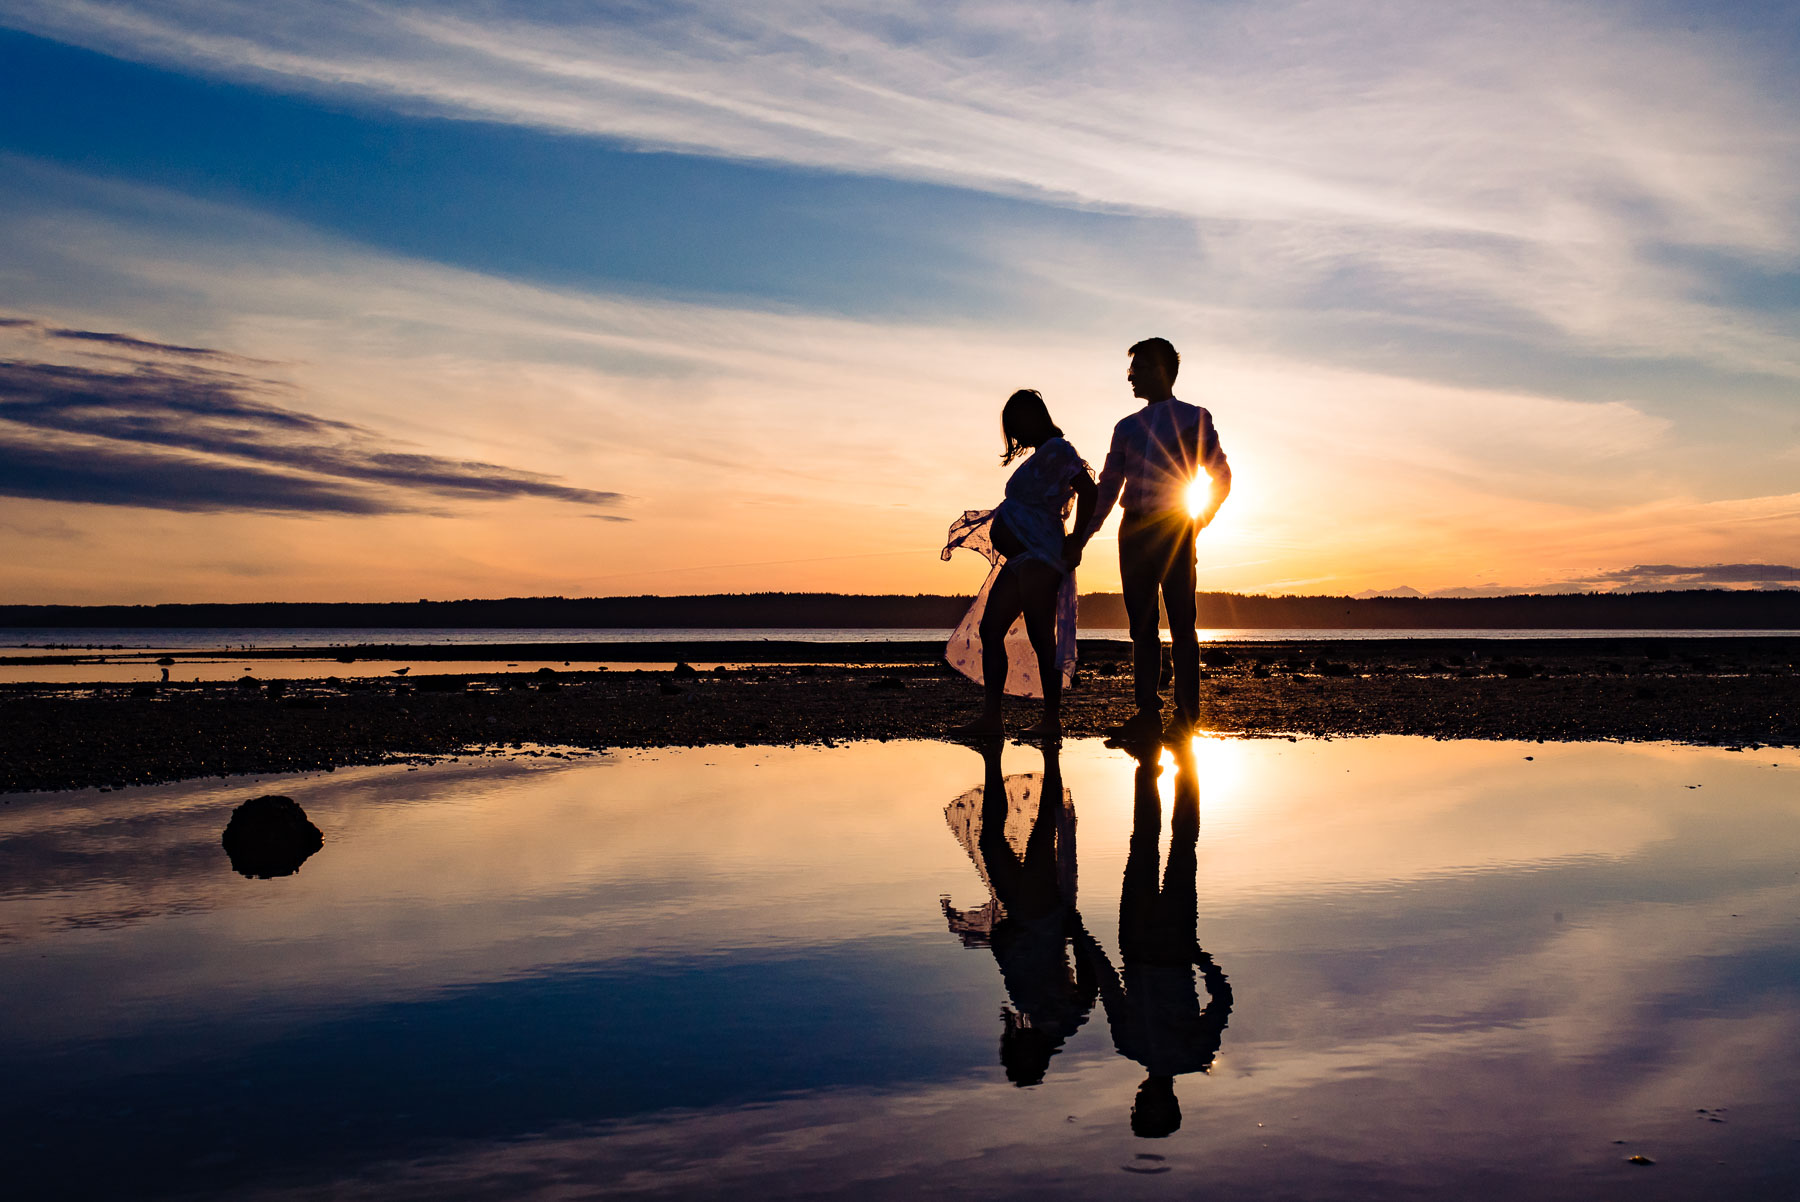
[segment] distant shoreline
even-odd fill
[[[961,619],[970,599],[955,595],[855,595],[814,592],[575,598],[558,597],[373,603],[339,602],[176,603],[153,605],[0,605],[0,630],[141,629],[371,629],[402,630],[508,629],[573,630],[642,629],[949,629]],[[1243,630],[1477,630],[1800,630],[1800,589],[1735,590],[1701,589],[1626,593],[1593,593],[1444,598],[1402,597],[1267,596],[1209,592],[1197,594],[1198,623],[1201,627]],[[1089,593],[1079,600],[1078,623],[1086,629],[1119,629],[1129,624],[1120,593]]]

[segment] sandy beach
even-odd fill
[[[936,642],[835,645],[580,644],[505,649],[538,660],[570,658],[571,668],[523,673],[455,671],[468,649],[419,646],[358,650],[419,663],[408,675],[361,679],[350,676],[249,684],[13,685],[0,695],[0,792],[122,786],[209,776],[325,769],[412,756],[551,753],[540,749],[827,743],[849,740],[932,737],[976,712],[977,689],[938,662]],[[1800,638],[1647,639],[1623,636],[1615,640],[1412,640],[1211,645],[1202,687],[1204,729],[1258,737],[1414,734],[1445,738],[1569,740],[1657,740],[1741,747],[1800,744]],[[1127,644],[1084,640],[1082,676],[1065,699],[1065,726],[1070,736],[1099,735],[1131,711]],[[736,665],[707,671],[581,670],[580,661],[699,662],[728,658]],[[1020,728],[1036,718],[1036,703],[1014,699],[1008,717]]]

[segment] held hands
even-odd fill
[[[1063,549],[1063,559],[1070,571],[1074,570],[1081,562],[1086,540],[1077,534],[1071,533],[1065,535]]]

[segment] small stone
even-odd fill
[[[1636,1154],[1627,1158],[1627,1163],[1642,1166],[1650,1166],[1656,1163],[1652,1158],[1641,1154]]]

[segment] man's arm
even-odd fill
[[[1126,457],[1120,428],[1115,427],[1113,438],[1098,481],[1097,497],[1092,518],[1085,528],[1078,523],[1076,529],[1080,534],[1083,545],[1095,535],[1107,520],[1119,497],[1125,481]]]
[[[1211,522],[1229,494],[1232,481],[1231,470],[1209,411],[1202,408],[1197,434],[1200,464],[1208,474],[1211,484],[1208,503],[1197,519],[1197,525],[1203,528]]]

